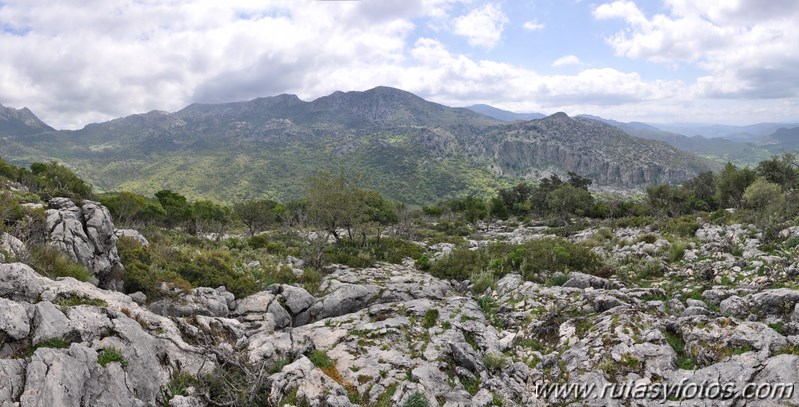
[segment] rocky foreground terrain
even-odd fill
[[[48,279],[21,262],[0,265],[0,406],[213,406],[210,395],[228,395],[229,405],[391,406],[706,405],[799,405],[798,391],[779,400],[691,399],[672,395],[654,400],[610,393],[604,395],[544,394],[541,383],[669,385],[712,383],[742,387],[749,383],[798,383],[799,379],[799,292],[795,283],[799,269],[789,256],[769,255],[759,249],[759,231],[747,225],[703,225],[679,261],[668,263],[661,256],[672,244],[647,228],[586,230],[571,237],[573,241],[595,240],[593,250],[620,265],[621,271],[609,279],[575,272],[563,276],[561,285],[537,284],[510,272],[484,293],[473,294],[471,282],[443,281],[417,269],[410,258],[401,265],[383,263],[362,270],[335,265],[324,278],[316,296],[297,286],[277,284],[246,298],[236,298],[223,287],[198,288],[150,303],[140,292],[128,295],[70,278]],[[107,210],[89,201],[78,206],[67,200],[53,200],[47,213],[51,242],[94,271],[97,285],[113,289],[124,270],[116,256],[116,235],[133,236],[144,245],[148,241],[133,230],[115,231]],[[522,241],[546,236],[548,230],[499,223],[482,229],[482,238],[469,243],[475,248],[493,241]],[[655,284],[639,284],[618,277],[625,269],[659,267],[663,277]],[[27,247],[6,233],[0,239],[4,259],[23,258]],[[452,248],[445,243],[428,248],[443,253]],[[790,240],[799,230],[785,229],[782,237]],[[303,267],[302,261],[288,259],[297,272]]]

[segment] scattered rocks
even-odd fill
[[[577,272],[573,272],[569,274],[569,279],[563,285],[563,287],[569,287],[585,289],[588,288],[602,289],[610,287],[607,279],[602,278],[595,276]]]

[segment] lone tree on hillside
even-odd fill
[[[286,207],[275,201],[267,199],[262,199],[258,200],[251,200],[234,203],[233,210],[236,216],[248,229],[250,236],[254,236],[256,232],[260,231],[271,225],[275,224],[279,222],[282,214],[286,211]]]
[[[336,175],[326,172],[319,173],[307,180],[305,195],[309,220],[318,227],[334,236],[338,242],[341,238],[337,229],[346,229],[349,241],[354,241],[354,237],[359,235],[363,238],[362,242],[366,243],[366,229],[369,225],[375,227],[379,236],[384,227],[397,222],[397,209],[395,205],[384,199],[379,192],[361,188],[362,177],[347,178],[342,170]]]

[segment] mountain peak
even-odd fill
[[[546,117],[545,119],[556,120],[571,120],[573,119],[566,114],[567,113],[562,112],[558,112]]]
[[[31,110],[26,107],[19,109],[10,108],[0,105],[0,134],[13,136],[26,135],[30,135],[55,130],[39,119]]]

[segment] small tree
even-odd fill
[[[767,160],[761,161],[758,165],[756,169],[758,176],[765,178],[768,181],[777,184],[786,190],[795,188],[799,182],[799,173],[797,170],[798,167],[796,155],[789,153],[779,156],[775,156]]]
[[[490,214],[494,217],[498,219],[505,220],[509,218],[509,212],[507,207],[504,201],[501,197],[498,196],[491,199]]]
[[[218,241],[230,225],[231,221],[231,215],[232,211],[229,207],[223,206],[207,200],[201,200],[195,202],[192,209],[195,225],[195,230],[200,233],[207,232],[212,232],[217,234]]]
[[[734,164],[728,162],[718,176],[716,184],[716,194],[717,200],[722,207],[740,207],[743,202],[743,194],[747,187],[755,180],[756,176],[755,171],[749,168],[738,170]]]
[[[340,239],[337,229],[342,227],[347,230],[349,238],[353,240],[353,230],[359,226],[363,209],[363,202],[357,180],[348,179],[341,170],[336,176],[328,172],[321,172],[308,179],[306,183],[305,197],[308,204],[308,214],[311,221],[323,230],[329,232],[338,240]]]
[[[255,233],[265,228],[278,222],[281,216],[287,209],[278,202],[267,199],[260,200],[251,200],[235,203],[233,207],[233,211],[238,219],[247,227],[250,236],[254,236]]]
[[[398,208],[394,202],[384,199],[378,191],[370,190],[365,190],[361,192],[364,203],[364,219],[377,231],[377,240],[379,245],[383,229],[391,225],[395,224],[399,221]],[[366,234],[363,233],[364,243],[366,240]]]
[[[125,191],[121,192],[105,194],[100,197],[100,202],[109,209],[114,218],[115,222],[121,225],[135,225],[153,223],[162,220],[166,213],[159,203],[151,200],[141,195],[130,192]]]
[[[592,208],[594,204],[591,194],[585,189],[576,187],[571,184],[567,183],[560,186],[548,194],[547,203],[549,210],[560,215],[564,219],[573,214],[580,216],[586,215]]]
[[[679,216],[688,212],[691,204],[691,193],[683,187],[666,184],[660,184],[660,185],[648,187],[646,191],[649,205],[656,211],[663,215],[672,216]]]
[[[167,189],[157,192],[155,195],[161,206],[166,212],[166,221],[167,226],[173,226],[187,222],[192,219],[192,207],[188,202],[185,196]]]

